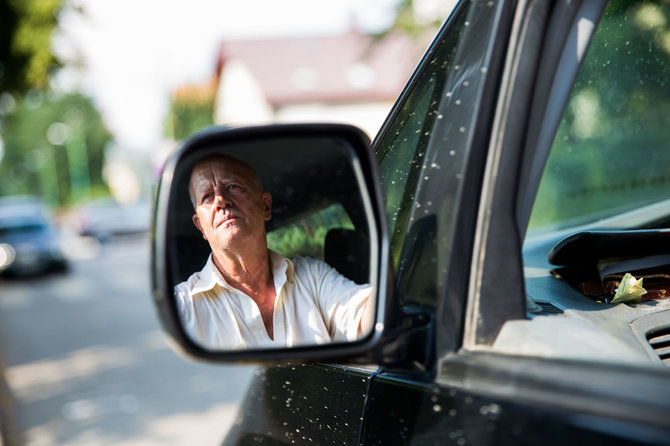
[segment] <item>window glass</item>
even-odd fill
[[[495,347],[503,351],[594,361],[616,362],[657,367],[669,362],[667,336],[670,332],[670,280],[670,257],[665,246],[669,219],[670,177],[670,4],[664,1],[617,1],[609,3],[594,35],[579,72],[554,140],[532,212],[523,251],[528,320],[508,321],[496,338]]]
[[[354,230],[354,226],[343,207],[339,204],[333,204],[289,225],[277,229],[267,234],[268,248],[290,258],[296,255],[305,256],[324,260],[324,247],[326,235],[330,229],[337,228]]]
[[[406,231],[431,134],[432,129],[436,119],[444,119],[439,115],[438,108],[442,95],[445,79],[449,71],[456,46],[464,24],[465,12],[461,14],[441,41],[434,55],[418,78],[410,94],[406,99],[384,136],[377,146],[377,152],[386,206],[387,217],[390,227],[393,268],[397,269]]]
[[[595,34],[557,133],[541,182],[529,225],[530,231],[588,223],[670,197],[670,37],[670,5],[661,1],[632,2],[628,1],[613,1],[609,5]]]
[[[481,101],[485,83],[489,76],[489,61],[492,56],[491,48],[499,25],[497,18],[503,3],[474,1],[460,3],[438,37],[409,94],[399,108],[396,116],[377,146],[377,151],[391,232],[391,252],[394,270],[396,296],[401,306],[410,305],[419,306],[425,309],[434,308],[445,291],[455,227],[454,223],[463,209],[459,204],[467,169],[467,162],[477,130],[475,124],[482,107],[488,106]],[[461,308],[451,308],[454,319],[460,319]],[[455,322],[448,324],[455,334],[459,328]]]

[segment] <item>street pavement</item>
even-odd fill
[[[0,427],[3,431],[4,446],[25,445],[111,445],[134,446],[172,445],[219,445],[233,422],[255,368],[250,366],[197,363],[181,357],[169,347],[156,317],[150,293],[148,240],[146,236],[118,239],[102,245],[91,240],[71,239],[68,252],[73,259],[69,272],[25,279],[0,279]]]

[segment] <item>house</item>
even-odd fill
[[[216,124],[241,125],[276,122],[340,122],[356,124],[373,137],[376,133],[425,49],[425,41],[400,34],[393,33],[377,38],[352,30],[343,34],[330,36],[285,38],[269,40],[229,40],[221,44],[216,67],[216,91],[214,110],[214,120]]]

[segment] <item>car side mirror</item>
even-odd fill
[[[222,361],[251,360],[350,358],[368,353],[381,337],[385,312],[379,296],[385,296],[388,249],[385,215],[376,165],[367,135],[353,126],[333,124],[290,124],[240,128],[212,128],[189,139],[169,157],[158,184],[152,235],[152,281],[154,298],[164,329],[182,351],[197,358]],[[266,281],[248,279],[265,276]]]

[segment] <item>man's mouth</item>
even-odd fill
[[[238,216],[232,214],[229,214],[225,215],[216,222],[216,226],[218,227],[238,218]]]

